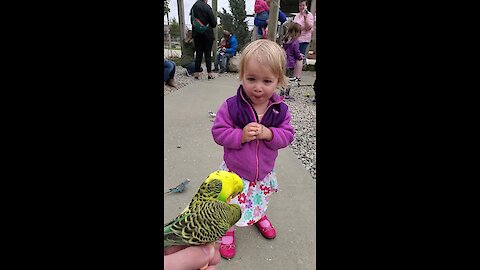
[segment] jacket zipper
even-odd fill
[[[258,155],[259,143],[257,139],[256,146],[256,168],[255,181],[259,180],[258,179],[259,171],[259,164]],[[250,108],[253,115],[254,120],[258,123],[257,120],[257,116],[254,110],[252,105],[247,101],[245,99],[242,92],[240,92],[241,95],[243,100],[248,104],[249,104],[249,108]]]
[[[258,154],[259,146],[259,142],[257,139],[256,144],[256,172],[255,181],[258,181],[259,171],[259,161]],[[261,123],[261,121],[259,121],[257,122],[258,117],[255,112],[253,107],[244,97],[242,92],[240,91],[242,98],[249,106],[249,108],[250,108],[256,123]],[[265,111],[264,115],[272,105],[281,103],[283,101],[277,101],[279,102],[274,102],[269,105]]]

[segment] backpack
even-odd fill
[[[201,34],[205,32],[208,27],[208,24],[206,25],[203,24],[199,19],[194,16],[193,7],[192,9],[193,25],[192,29],[196,32]]]

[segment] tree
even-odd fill
[[[218,12],[222,26],[222,28],[234,34],[238,40],[238,44],[237,51],[241,51],[246,44],[250,41],[248,28],[246,20],[245,0],[229,0],[230,9],[233,15],[229,14],[224,8],[222,8],[223,12]],[[223,33],[219,33],[219,38],[220,38]]]
[[[175,17],[171,20],[170,25],[170,33],[172,37],[176,38],[180,38],[180,27],[178,22],[177,22]]]
[[[245,45],[249,43],[248,32],[248,26],[246,22],[246,15],[245,0],[229,0],[230,8],[233,15],[233,23],[235,27],[235,31],[234,32],[237,38],[239,44],[238,47],[238,51],[241,51]]]
[[[164,16],[167,15],[170,10],[169,7],[169,0],[164,0]]]
[[[231,32],[234,32],[233,16],[226,11],[223,7],[221,12],[218,12],[218,17],[220,17],[220,21],[222,28]],[[218,32],[219,39],[221,36],[222,38],[223,32]]]

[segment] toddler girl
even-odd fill
[[[300,44],[298,39],[301,34],[301,25],[297,23],[293,22],[288,26],[287,33],[285,34],[283,47],[285,50],[287,61],[287,69],[289,73],[293,73],[293,77],[289,76],[290,80],[297,81],[300,76],[300,74],[304,57],[300,50]]]
[[[265,214],[271,194],[278,191],[277,180],[274,171],[275,161],[278,155],[278,150],[287,147],[294,139],[294,130],[290,124],[291,117],[288,107],[280,96],[275,93],[276,88],[286,85],[285,68],[286,59],[285,54],[281,47],[274,42],[264,39],[260,39],[251,43],[243,50],[239,64],[239,76],[241,83],[235,96],[229,98],[219,107],[212,130],[212,134],[216,143],[224,147],[224,160],[219,169],[234,172],[240,176],[244,182],[244,191],[229,202],[240,205],[242,212],[242,217],[235,225],[240,226],[250,226],[255,224],[265,238],[272,239],[277,235],[273,226]],[[235,254],[234,228],[232,226],[222,238],[220,253],[225,259],[233,258]]]
[[[254,25],[257,26],[257,31],[258,35],[265,39],[267,38],[267,30],[269,11],[270,7],[269,6],[265,0],[255,0],[254,11],[255,15],[254,20]],[[266,0],[269,1],[271,0]]]

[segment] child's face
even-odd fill
[[[242,80],[243,87],[247,95],[251,100],[255,104],[264,104],[266,101],[267,103],[277,88],[278,82],[278,78],[272,71],[268,66],[260,64],[257,60],[251,59],[245,63],[244,74]]]

